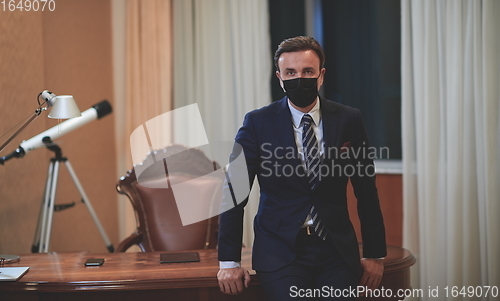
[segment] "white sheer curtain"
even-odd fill
[[[174,89],[174,109],[197,102],[210,144],[219,141],[234,141],[234,137],[243,120],[245,113],[271,103],[269,82],[273,71],[269,32],[268,7],[266,0],[248,0],[244,1],[224,0],[173,0],[174,48],[174,69],[173,73]],[[244,243],[249,247],[253,239],[252,224],[257,205],[256,196],[254,192],[246,211]],[[197,141],[197,133],[186,130],[176,128],[174,136],[184,135],[183,141]]]
[[[495,0],[443,1],[418,1],[402,0],[402,123],[404,179],[404,245],[417,256],[418,261],[413,270],[413,288],[423,288],[424,296],[422,300],[496,300],[490,292],[489,297],[465,297],[459,294],[455,299],[451,295],[451,286],[496,286],[500,286],[500,218],[500,153],[500,1]],[[429,297],[428,288],[439,288],[439,298]],[[445,295],[445,286],[449,286],[449,297]]]

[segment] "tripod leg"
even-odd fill
[[[59,161],[53,161],[53,170],[50,190],[49,197],[48,207],[45,209],[47,210],[46,217],[42,226],[42,233],[41,237],[42,245],[41,252],[48,252],[50,241],[50,237],[51,233],[52,223],[54,208],[58,177],[59,165]]]
[[[90,202],[71,165],[68,159],[64,162],[71,176],[73,181],[81,196],[84,202],[100,233],[104,241],[109,252],[114,252],[114,248],[108,237],[97,216]]]
[[[46,184],[44,192],[44,197],[41,204],[35,235],[32,247],[32,253],[38,253],[42,252],[42,246],[41,242],[43,225],[45,225],[46,216],[47,212],[47,208],[49,204],[50,191],[53,178],[53,170],[54,166],[52,160],[49,164],[47,177]]]

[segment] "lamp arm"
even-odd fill
[[[47,108],[41,107],[37,109],[36,109],[32,116],[14,132],[0,147],[0,152],[17,136],[20,132],[24,130],[24,128],[34,121],[34,119],[40,115],[42,111],[46,109]]]

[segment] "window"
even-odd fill
[[[391,0],[378,0],[374,1],[358,0],[271,0],[269,5],[270,11],[272,48],[273,53],[281,40],[289,37],[308,34],[314,36],[323,46],[326,57],[325,66],[327,70],[321,96],[361,110],[371,145],[378,149],[389,147],[389,157],[385,156],[379,159],[402,159],[401,140],[401,100],[400,49],[400,2]],[[285,95],[279,85],[277,79],[273,78],[272,86],[273,100],[279,100]]]

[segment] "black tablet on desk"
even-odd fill
[[[171,263],[192,262],[199,262],[200,260],[198,252],[181,252],[177,253],[164,253],[160,254],[160,262],[163,263]]]

